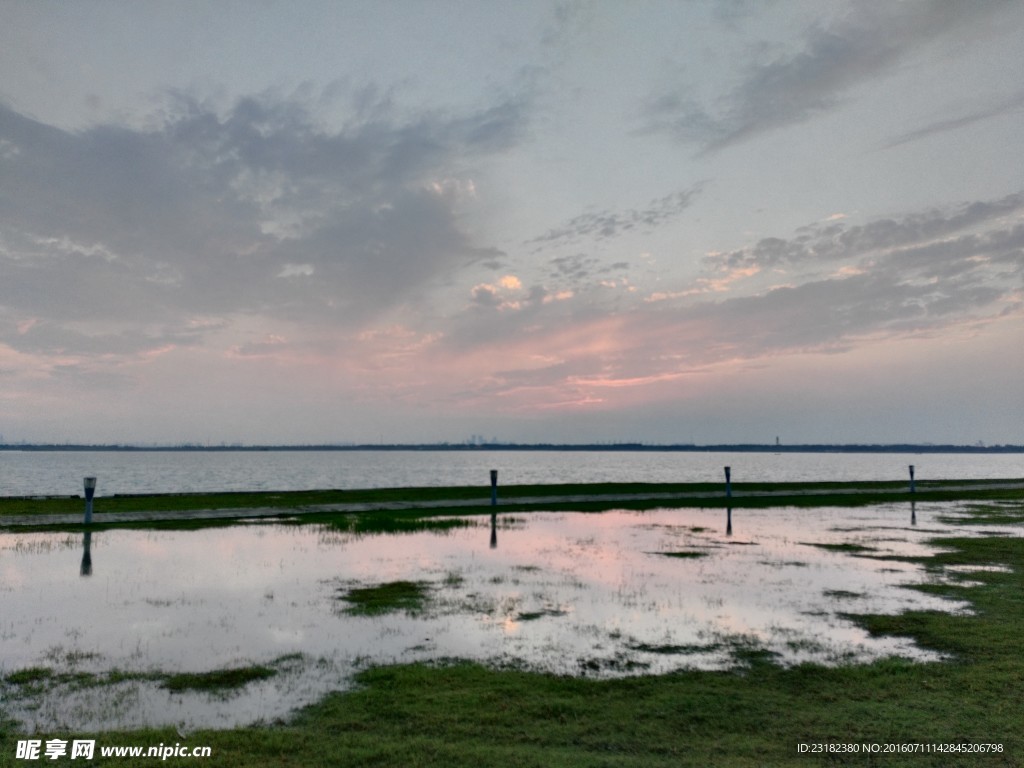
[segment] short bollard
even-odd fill
[[[916,493],[915,480],[915,465],[909,465],[910,487],[910,493]]]
[[[724,467],[726,482],[726,496],[730,498],[732,494],[731,483],[731,467],[727,466]]]
[[[91,524],[93,508],[93,501],[96,485],[96,477],[84,477],[85,507],[84,524]]]
[[[497,506],[497,484],[498,470],[492,469],[490,471],[491,493],[491,506]]]

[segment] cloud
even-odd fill
[[[511,291],[521,290],[522,286],[522,283],[520,279],[514,275],[505,275],[499,280],[499,284],[504,288]]]
[[[884,218],[853,227],[831,216],[829,222],[804,227],[792,238],[765,237],[752,246],[725,253],[716,253],[704,258],[705,265],[714,272],[727,272],[754,267],[763,270],[831,264],[838,262],[853,262],[879,254],[892,253],[897,249],[915,249],[906,253],[918,252],[927,247],[931,256],[945,260],[964,260],[1003,246],[1002,239],[1013,224],[1000,224],[1001,220],[1018,218],[1024,211],[1024,193],[1018,192],[995,200],[971,202],[949,210],[933,209],[909,214],[900,219]],[[988,234],[954,236],[972,229],[990,227]],[[904,263],[910,257],[904,253]]]
[[[476,249],[458,226],[459,194],[473,185],[457,183],[475,161],[516,144],[526,123],[526,105],[513,99],[465,113],[402,113],[385,101],[352,112],[350,122],[332,129],[323,126],[304,102],[267,96],[243,98],[224,110],[175,93],[164,110],[141,127],[104,124],[73,133],[42,124],[0,103],[0,240],[0,318],[39,317],[40,327],[14,341],[22,348],[131,351],[202,333],[188,327],[194,317],[257,314],[327,325],[364,323],[416,296],[428,281],[491,252]]]
[[[605,265],[598,257],[582,253],[559,256],[550,259],[549,264],[551,268],[549,276],[557,282],[567,281],[576,286],[581,286],[590,281],[601,276],[628,269],[630,265],[629,262],[620,261]],[[601,279],[602,284],[608,285],[612,281],[605,279]]]
[[[652,200],[645,208],[620,211],[608,209],[581,214],[535,238],[529,240],[524,244],[538,246],[535,252],[550,247],[577,242],[582,239],[601,240],[613,238],[632,231],[649,232],[675,218],[691,205],[694,199],[701,190],[702,184]]]
[[[702,103],[683,85],[651,96],[642,110],[643,131],[666,133],[680,141],[698,143],[704,152],[713,152],[771,130],[808,120],[837,106],[857,85],[891,71],[915,50],[1010,4],[1004,0],[967,3],[921,0],[917,2],[859,5],[843,16],[810,24],[794,49],[783,51],[766,46],[767,54],[749,62],[740,76],[739,83],[715,105]]]
[[[516,414],[557,408],[604,408],[682,396],[709,372],[783,357],[849,353],[904,339],[935,339],[969,333],[999,322],[1024,320],[1024,196],[1016,194],[989,201],[977,201],[943,210],[931,209],[854,226],[838,218],[800,228],[792,237],[765,239],[741,251],[712,255],[706,262],[708,275],[619,307],[600,300],[600,291],[581,292],[546,301],[551,292],[534,291],[542,300],[522,300],[516,312],[495,312],[509,297],[496,286],[480,286],[479,307],[451,318],[429,353],[440,360],[438,375],[459,371],[460,387],[449,395],[471,403],[497,402]],[[785,268],[788,285],[772,286],[756,281]],[[571,276],[588,263],[581,257],[556,262]],[[418,372],[433,366],[425,359]]]
[[[929,137],[933,135],[954,130],[980,122],[1010,114],[1024,108],[1024,92],[1020,92],[991,106],[958,117],[938,121],[898,136],[886,144],[887,149]]]

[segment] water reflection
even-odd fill
[[[490,526],[491,526],[490,537],[490,549],[497,549],[497,514],[492,512]]]
[[[730,505],[727,509],[727,518],[726,535],[731,536],[733,532],[732,523],[732,508]]]
[[[916,501],[911,500],[911,525],[915,526],[917,525],[916,512]]]
[[[91,552],[91,541],[92,531],[85,531],[83,535],[83,553],[81,561],[79,574],[83,577],[91,576],[93,572]]]

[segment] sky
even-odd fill
[[[463,441],[708,443],[1024,443],[1024,6],[1009,0],[866,2],[720,0],[607,2],[389,0],[176,0],[0,0],[0,435],[4,441],[233,444]]]

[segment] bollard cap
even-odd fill
[[[95,476],[84,477],[84,486],[86,490],[95,489],[97,480]]]

